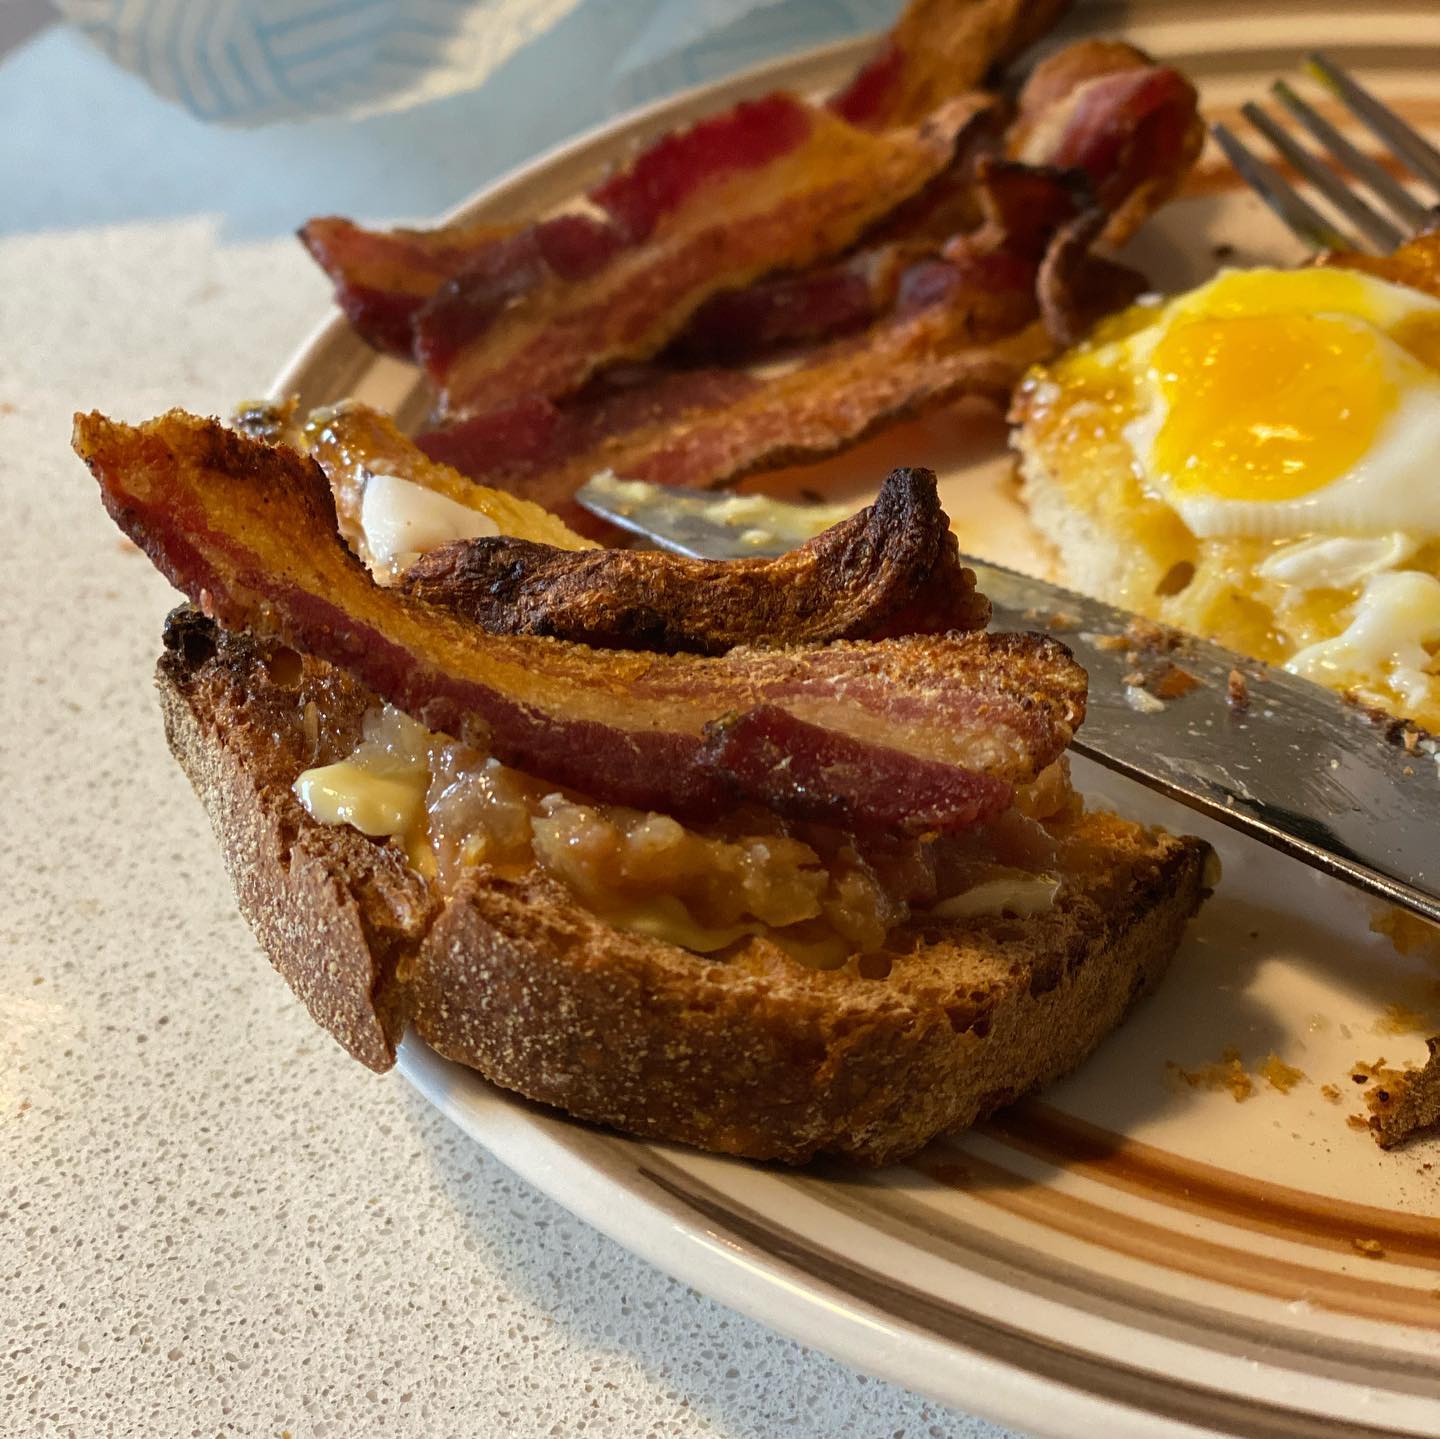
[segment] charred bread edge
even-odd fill
[[[881,1165],[912,1152],[937,1133],[962,1128],[1076,1066],[1161,977],[1204,891],[1208,847],[1197,839],[1145,832],[1101,879],[1067,885],[1050,916],[1026,921],[983,920],[912,934],[887,979],[804,969],[760,940],[726,963],[611,927],[579,905],[562,885],[538,871],[515,881],[479,869],[442,905],[395,851],[349,829],[316,824],[290,794],[294,774],[314,759],[301,722],[305,696],[271,681],[260,648],[183,609],[171,617],[157,676],[169,744],[209,813],[243,912],[273,963],[317,1021],[355,1057],[378,1071],[389,1067],[406,1024],[441,1054],[474,1067],[495,1083],[588,1120],[734,1154],[799,1163],[823,1152]],[[354,731],[368,697],[336,671],[327,697]],[[307,684],[327,668],[306,660]]]

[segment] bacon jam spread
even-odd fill
[[[1063,757],[1020,791],[1012,809],[960,836],[861,841],[829,826],[785,823],[758,807],[744,807],[714,825],[688,826],[667,815],[597,802],[511,768],[481,750],[430,730],[388,705],[365,716],[363,741],[347,759],[300,774],[294,790],[313,819],[346,824],[403,846],[411,866],[448,894],[467,870],[482,865],[516,877],[537,865],[565,883],[584,905],[617,927],[651,935],[701,953],[716,953],[750,936],[764,935],[802,963],[824,969],[882,947],[891,930],[913,918],[959,919],[982,914],[1027,914],[1049,906],[1058,888],[1056,839],[1041,821],[1061,821],[1080,812]]]

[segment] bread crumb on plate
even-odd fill
[[[1423,1066],[1411,1065],[1403,1069],[1377,1068],[1373,1073],[1374,1084],[1366,1090],[1364,1098],[1370,1116],[1366,1125],[1383,1149],[1394,1148],[1428,1132],[1440,1131],[1440,1035],[1427,1039],[1429,1058]]]
[[[1259,1072],[1270,1087],[1282,1093],[1288,1093],[1307,1078],[1302,1070],[1283,1061],[1272,1051],[1260,1065]]]

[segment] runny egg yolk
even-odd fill
[[[1309,533],[1380,534],[1393,531],[1440,536],[1440,492],[1431,481],[1433,458],[1440,446],[1440,301],[1364,275],[1322,270],[1231,272],[1153,312],[1151,324],[1087,355],[1086,366],[1113,379],[1119,407],[1132,410],[1123,430],[1145,489],[1172,508],[1196,536],[1243,535],[1270,539]]]
[[[1198,318],[1172,326],[1161,336],[1150,358],[1150,373],[1165,403],[1166,416],[1156,436],[1149,460],[1174,495],[1239,500],[1286,500],[1308,495],[1347,473],[1365,457],[1399,399],[1399,389],[1371,327],[1342,316],[1295,313]]]

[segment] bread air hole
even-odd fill
[[[298,687],[302,680],[304,671],[303,660],[297,652],[285,647],[277,647],[270,651],[265,660],[266,671],[271,682],[279,688],[289,690]]]
[[[1170,597],[1180,594],[1192,583],[1196,572],[1195,566],[1191,561],[1185,560],[1174,563],[1157,584],[1155,590],[1156,595],[1162,597]]]
[[[984,1038],[989,1034],[991,1027],[991,1014],[987,1011],[977,1013],[974,1007],[961,1003],[948,1005],[945,1010],[946,1016],[953,1031],[958,1034],[971,1033],[978,1038]]]
[[[889,977],[893,967],[893,955],[883,951],[874,951],[860,954],[856,961],[856,971],[862,977],[868,979],[884,979]]]

